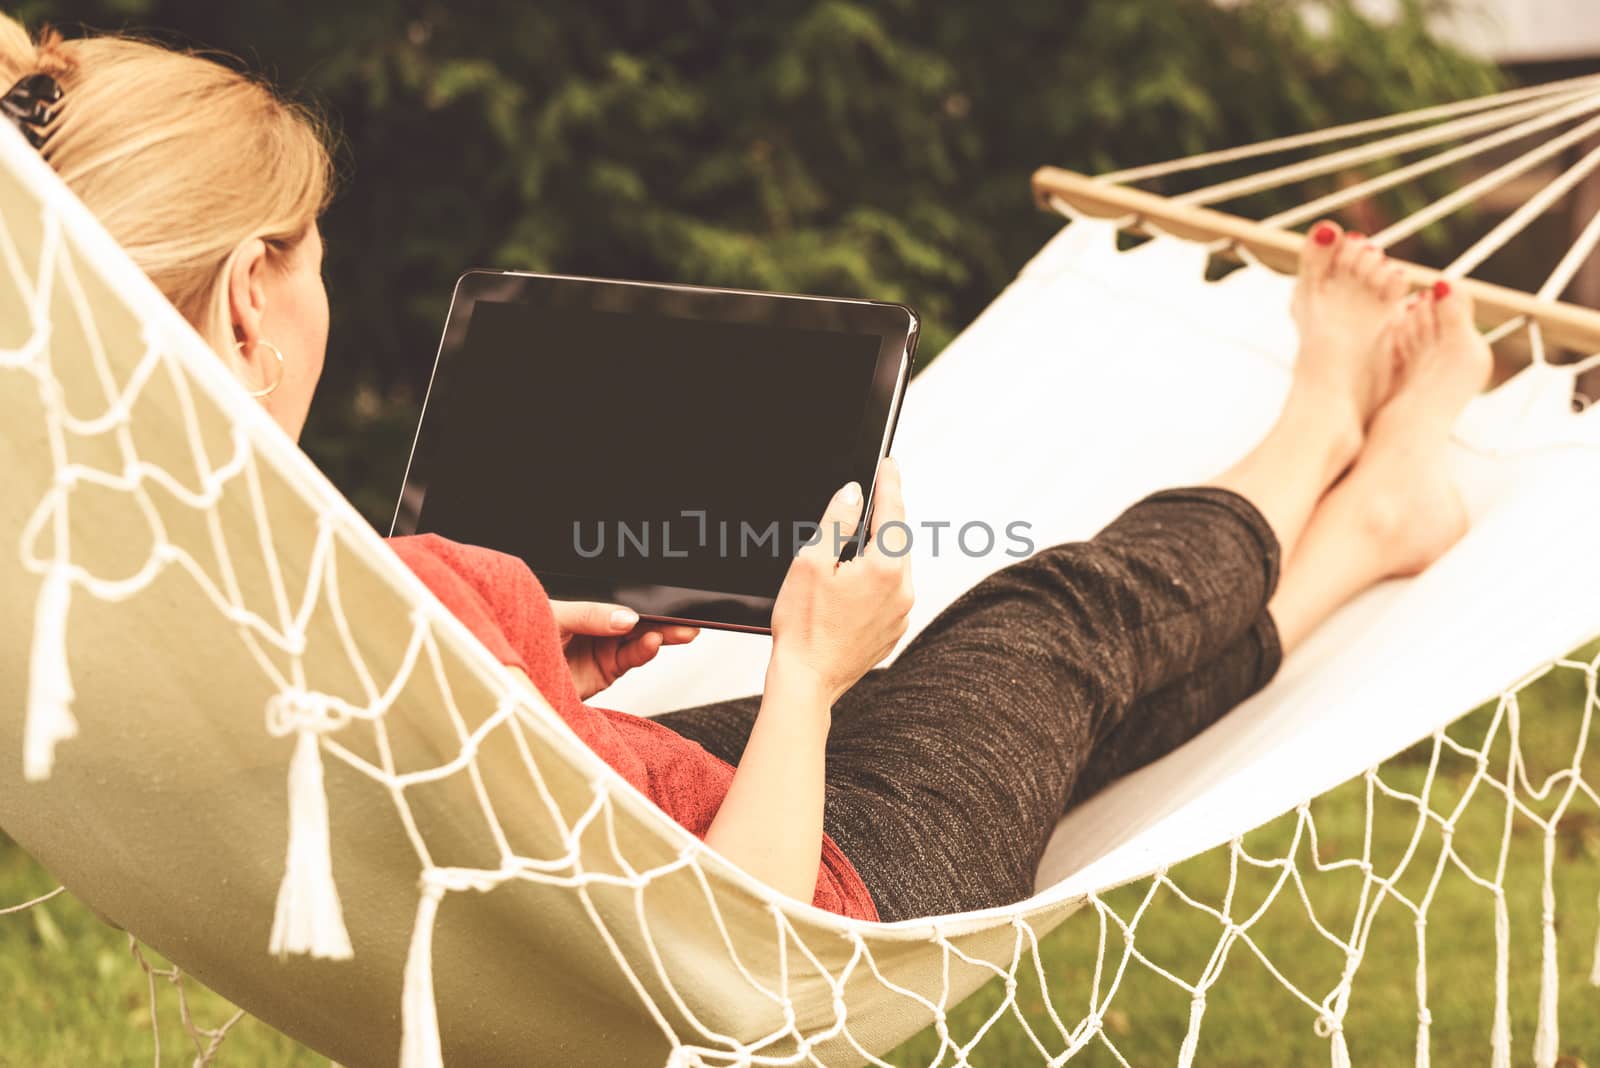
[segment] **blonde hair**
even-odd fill
[[[269,259],[280,263],[320,215],[331,192],[331,161],[323,126],[307,109],[284,99],[263,82],[200,55],[110,33],[70,40],[47,28],[34,38],[13,18],[0,13],[0,94],[28,73],[49,73],[63,87],[63,97],[40,153],[127,252],[220,354],[233,354],[227,279],[240,244],[255,237],[267,243]]]

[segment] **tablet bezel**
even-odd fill
[[[391,537],[417,533],[426,497],[430,463],[443,431],[440,422],[428,422],[428,402],[463,351],[473,309],[479,301],[529,303],[704,320],[831,330],[878,336],[879,347],[865,411],[856,463],[866,494],[868,517],[875,501],[877,463],[890,449],[904,391],[909,378],[920,324],[914,310],[900,304],[828,297],[482,269],[465,272],[457,281],[414,438],[401,494],[391,526]],[[616,602],[636,609],[644,620],[767,634],[774,598],[657,584],[619,583],[542,570],[529,561],[552,599]]]

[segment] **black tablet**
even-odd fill
[[[555,598],[617,602],[649,619],[764,632],[788,564],[837,488],[853,479],[865,487],[870,511],[877,463],[888,452],[918,333],[916,314],[900,304],[495,271],[471,271],[457,283],[391,533],[430,533],[520,556]]]

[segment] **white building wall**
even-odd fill
[[[1500,62],[1517,62],[1578,59],[1600,57],[1600,0],[1464,0],[1461,12],[1449,18],[1442,29],[1465,46]]]
[[[1494,61],[1505,63],[1600,59],[1600,0],[1453,0],[1454,10],[1438,17],[1438,30],[1465,48]],[[1399,6],[1396,0],[1356,0],[1358,7],[1378,18],[1393,18]],[[1325,8],[1307,3],[1305,13],[1314,26],[1326,18]],[[1215,0],[1222,5],[1232,4],[1239,0]]]

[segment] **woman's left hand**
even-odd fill
[[[578,694],[583,701],[605,689],[628,671],[649,662],[664,645],[678,645],[694,640],[699,629],[688,625],[654,624],[640,625],[637,613],[620,605],[551,600],[551,606]]]

